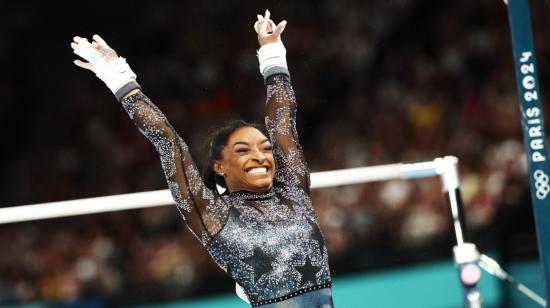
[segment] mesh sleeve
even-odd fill
[[[309,195],[310,187],[310,177],[302,149],[299,142],[296,124],[296,114],[297,108],[296,99],[288,76],[283,74],[279,74],[270,77],[267,81],[267,115],[265,121],[272,142],[274,147],[273,150],[277,166],[275,177],[276,184],[286,186],[292,191],[299,189],[304,193]]]
[[[222,198],[216,195],[206,187],[192,158],[187,145],[170,124],[164,115],[149,99],[146,95],[140,91],[120,101],[130,117],[141,133],[151,142],[159,153],[162,167],[173,198],[188,227],[204,245],[222,228],[228,211],[226,204]]]

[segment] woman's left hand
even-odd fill
[[[75,54],[80,56],[89,62],[85,62],[78,59],[73,62],[77,65],[82,68],[90,70],[97,74],[100,69],[110,62],[117,59],[118,57],[117,53],[110,47],[107,44],[99,35],[94,35],[92,43],[90,44],[87,39],[77,36],[74,37],[71,46]]]
[[[275,28],[274,22],[270,18],[270,14],[269,10],[266,10],[265,15],[257,15],[258,20],[256,22],[254,26],[255,29],[258,34],[258,40],[260,47],[270,43],[281,42],[281,34],[284,30],[286,26],[287,22],[286,20],[281,21]]]

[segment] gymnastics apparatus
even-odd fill
[[[482,269],[502,280],[506,281],[541,306],[546,307],[546,300],[516,280],[502,269],[496,261],[478,251],[476,246],[465,239],[465,228],[460,191],[460,180],[458,170],[458,158],[449,156],[425,162],[415,163],[402,163],[311,173],[311,189],[397,179],[409,180],[437,176],[441,178],[442,188],[451,212],[457,244],[453,247],[454,259],[462,289],[464,307],[475,308],[482,306],[482,297],[478,285]],[[547,145],[532,34],[528,0],[503,0],[507,6],[512,41],[517,84],[525,151],[528,162],[528,171],[531,194],[534,211],[545,298],[550,294],[550,200],[550,183]],[[0,208],[0,224],[88,214],[170,205],[173,201],[168,189],[155,191],[55,202]],[[236,293],[246,301],[246,297],[241,296],[239,288]]]

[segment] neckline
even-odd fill
[[[275,195],[275,191],[274,191],[273,187],[272,187],[267,190],[263,192],[238,191],[232,192],[228,195],[233,196],[241,199],[250,200],[263,200],[271,198]]]

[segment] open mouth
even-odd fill
[[[268,173],[269,168],[264,166],[260,167],[254,167],[248,168],[245,170],[247,174],[252,175],[264,175]]]

